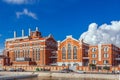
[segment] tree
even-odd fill
[[[40,69],[38,68],[36,68],[36,71],[40,71]]]
[[[107,70],[107,73],[110,69],[110,67],[108,66],[104,66],[103,69],[106,70]]]

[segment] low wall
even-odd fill
[[[71,78],[92,78],[101,79],[114,80],[119,80],[120,76],[119,74],[111,75],[113,74],[84,74],[70,73],[58,73],[44,72],[0,72],[0,75],[11,75],[9,74],[16,75],[30,74],[28,75],[33,74],[38,74],[39,77],[58,77]]]
[[[51,71],[58,71],[69,67],[67,66],[26,66],[20,65],[22,66],[18,65],[20,66],[3,66],[4,69],[9,70],[9,68],[15,68],[13,69],[22,68],[27,71],[35,71],[37,69],[35,68],[44,69],[49,69]],[[77,65],[76,70],[91,71],[89,67],[85,66],[87,67],[83,66],[78,66]],[[116,71],[120,70],[120,67],[110,67],[109,73],[110,72],[111,72],[115,70]],[[102,70],[104,69],[100,70],[100,72],[106,72],[106,70]],[[98,72],[97,68],[96,70],[92,70],[94,71],[97,71]]]

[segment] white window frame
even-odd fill
[[[92,58],[96,58],[96,54],[92,54]]]
[[[103,60],[103,64],[108,64],[110,62],[107,60]]]
[[[104,58],[108,58],[109,56],[109,54],[108,53],[104,53]]]
[[[96,64],[98,62],[96,60],[92,60],[92,64]]]
[[[109,47],[107,46],[104,47],[104,52],[108,52],[109,51]]]
[[[92,48],[92,52],[96,52],[97,48]]]

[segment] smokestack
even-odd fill
[[[36,31],[38,31],[38,27],[36,27]]]
[[[16,31],[14,31],[14,38],[16,38]]]
[[[22,37],[24,37],[24,30],[22,28]]]
[[[30,37],[31,30],[29,27],[29,35]]]

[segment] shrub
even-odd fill
[[[38,68],[36,68],[36,71],[40,71],[40,69]]]

